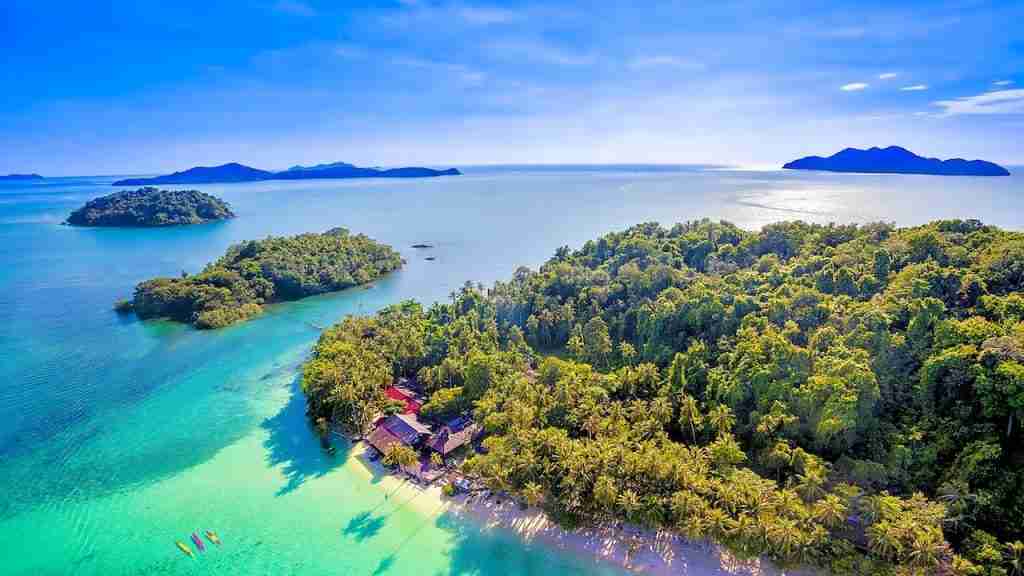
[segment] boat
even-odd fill
[[[190,547],[181,540],[176,541],[176,546],[186,555],[190,557],[194,557],[194,554]]]
[[[191,539],[201,553],[205,551],[205,546],[202,540],[195,531],[191,535]]]
[[[215,545],[220,546],[221,542],[217,533],[211,530],[206,530],[205,534],[208,540]]]

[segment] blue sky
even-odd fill
[[[900,144],[925,155],[979,157],[1011,164],[1024,163],[1024,2],[811,2],[681,1],[503,2],[404,0],[359,2],[308,0],[73,2],[5,0],[0,17],[0,91],[0,172],[33,171],[52,175],[150,173],[234,161],[267,168],[339,160],[365,165],[520,163],[730,163],[767,166],[812,153],[831,153],[843,147]]]

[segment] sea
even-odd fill
[[[724,219],[751,230],[782,219],[840,223],[884,221],[906,226],[947,218],[974,218],[1009,229],[1024,229],[1024,177],[997,178],[835,174],[705,166],[629,166],[466,166],[463,176],[413,180],[334,180],[249,183],[193,186],[229,201],[238,217],[222,223],[161,229],[85,229],[60,225],[70,211],[92,198],[115,191],[114,177],[72,177],[0,184],[0,571],[4,575],[252,574],[457,575],[619,574],[597,560],[522,539],[503,527],[487,527],[415,504],[416,495],[391,498],[385,485],[350,457],[350,446],[339,440],[335,456],[326,455],[307,425],[297,378],[321,328],[352,314],[368,314],[401,300],[442,301],[466,282],[487,284],[510,277],[519,266],[538,267],[561,246],[576,247],[605,233],[650,221],[670,224],[699,218]],[[221,330],[203,331],[164,321],[144,321],[114,313],[111,305],[144,279],[198,272],[233,243],[270,236],[323,231],[338,225],[366,234],[400,249],[408,265],[371,286],[275,306],[256,319]],[[207,528],[218,532],[224,544],[188,559],[173,544]],[[415,243],[431,243],[430,250],[410,248]]]

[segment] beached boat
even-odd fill
[[[196,532],[191,533],[191,539],[201,553],[205,551],[205,546],[202,540]]]
[[[221,546],[221,541],[218,536],[216,532],[211,530],[206,530],[205,534],[208,540],[212,543],[218,546]]]
[[[180,541],[176,541],[176,546],[186,555],[190,557],[194,557],[194,553],[188,545],[183,542],[179,540]]]

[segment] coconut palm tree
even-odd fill
[[[813,518],[828,528],[833,529],[841,525],[845,520],[847,516],[847,507],[839,496],[834,494],[830,494],[814,503],[812,512]]]
[[[542,487],[536,482],[527,482],[522,491],[522,496],[529,506],[536,506],[544,498],[544,492]]]
[[[413,465],[419,460],[418,455],[413,449],[403,444],[395,443],[388,447],[383,459],[384,464],[394,467],[405,468]]]
[[[710,427],[716,431],[719,436],[721,436],[731,432],[732,428],[735,423],[735,417],[731,409],[727,406],[723,404],[719,404],[710,410],[707,416],[707,421]]]
[[[679,422],[680,428],[689,428],[693,442],[697,441],[696,429],[703,426],[704,418],[700,411],[699,404],[695,398],[687,394],[683,393],[680,400],[680,409]]]

